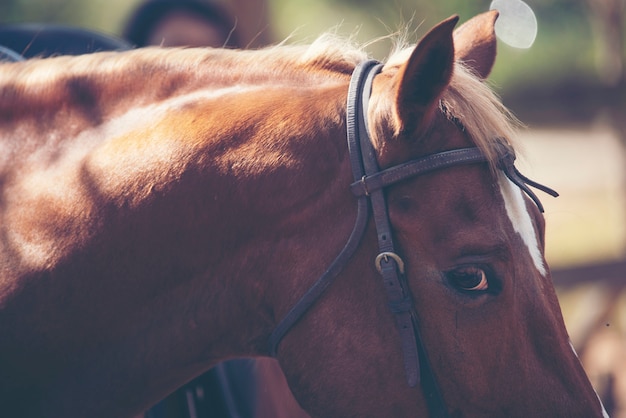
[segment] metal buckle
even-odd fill
[[[398,267],[401,274],[404,274],[404,262],[400,256],[393,252],[382,252],[376,257],[375,262],[377,270],[382,274],[382,266],[381,261],[384,260],[387,264],[389,261],[389,257],[396,261]]]
[[[369,198],[370,194],[366,181],[366,175],[363,175],[360,181],[360,182],[362,185],[365,196],[368,196]]]

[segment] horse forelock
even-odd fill
[[[449,118],[458,118],[474,142],[487,156],[494,167],[498,158],[497,146],[504,141],[512,146],[516,146],[515,136],[520,123],[510,111],[504,106],[495,92],[486,82],[475,75],[472,70],[460,63],[456,63],[451,83],[445,91],[441,99],[440,105]]]

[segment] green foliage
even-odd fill
[[[140,0],[127,1],[118,0],[1,0],[0,7],[0,23],[48,23],[63,24],[94,29],[113,34],[119,33],[121,26],[132,9]]]
[[[538,6],[534,8],[538,21],[538,34],[534,45],[528,50],[515,49],[499,43],[499,57],[492,77],[497,83],[508,88],[517,88],[540,81],[544,83],[562,78],[588,77],[594,75],[593,38],[589,21],[582,8],[566,7],[559,9],[560,0],[549,0],[547,6]]]

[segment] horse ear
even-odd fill
[[[493,67],[496,56],[496,47],[497,43],[495,33],[495,23],[499,14],[495,9],[490,11],[483,13],[467,21],[454,32],[455,56],[456,60],[461,61],[483,79],[487,78]]]
[[[437,106],[439,98],[449,83],[453,72],[454,56],[453,30],[458,20],[458,16],[453,16],[440,23],[432,29],[423,37],[415,48],[407,62],[402,65],[397,75],[399,79],[395,101],[398,133],[413,135],[419,130],[428,125]]]

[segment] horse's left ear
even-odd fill
[[[432,29],[423,37],[415,48],[407,62],[402,65],[397,75],[395,110],[397,133],[413,136],[428,125],[438,105],[438,100],[450,81],[452,75],[455,56],[454,50],[453,31],[459,16],[453,16],[440,23]]]
[[[487,78],[493,67],[496,56],[496,46],[497,44],[494,27],[499,14],[496,10],[492,10],[474,17],[455,30],[454,34],[455,56],[456,60],[461,61],[468,67],[474,70],[477,75],[483,79]]]

